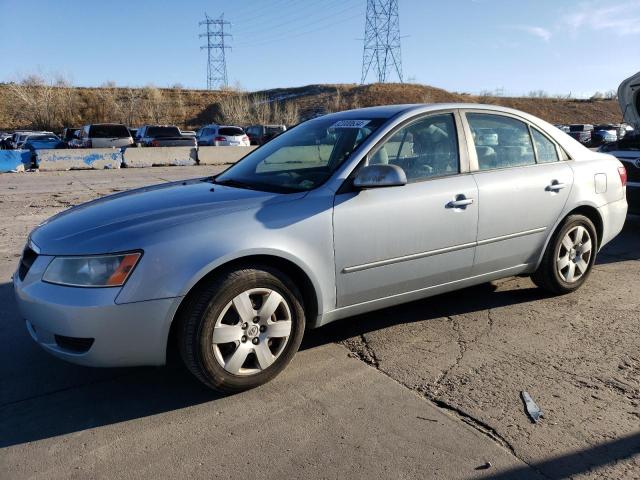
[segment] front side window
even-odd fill
[[[492,114],[466,113],[478,159],[479,170],[487,170],[531,165],[536,164],[533,146],[528,127],[524,122],[508,117]]]
[[[401,167],[405,172],[408,182],[414,182],[430,178],[455,174],[459,173],[459,160],[457,136],[453,114],[443,114],[425,117],[406,126],[397,131],[370,156],[369,165],[382,164],[392,164]]]
[[[559,160],[555,144],[549,140],[549,139],[536,129],[532,127],[531,129],[533,140],[535,145],[538,163],[546,163],[555,162]]]
[[[336,170],[360,145],[366,139],[385,122],[386,118],[365,118],[353,120],[320,117],[306,122],[281,134],[260,148],[250,153],[239,162],[215,178],[216,183],[245,188],[286,193],[312,190],[325,182]]]

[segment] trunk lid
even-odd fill
[[[640,130],[640,71],[634,75],[628,78],[621,83],[618,90],[618,99],[620,107],[623,113],[624,121],[634,126],[636,131]]]

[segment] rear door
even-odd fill
[[[523,268],[536,262],[550,230],[556,222],[566,203],[573,183],[573,171],[566,161],[561,148],[539,130],[519,117],[482,111],[467,111],[465,115],[468,137],[472,139],[471,147],[469,152],[474,178],[477,183],[480,207],[478,223],[478,243],[473,271],[474,275],[515,268]],[[495,135],[487,136],[486,130],[494,131]],[[482,129],[483,135],[477,134]]]
[[[425,289],[432,286],[462,279],[469,276],[473,264],[478,216],[477,189],[474,179],[468,172],[467,156],[460,153],[461,132],[458,116],[451,111],[421,117],[400,128],[369,154],[369,164],[384,163],[397,165],[405,171],[409,183],[404,186],[344,192],[336,195],[334,209],[334,240],[338,307],[346,306]]]

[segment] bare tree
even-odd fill
[[[261,124],[265,124],[269,122],[271,118],[271,104],[268,98],[265,95],[259,94],[252,97],[253,115],[253,119],[256,123]]]
[[[299,122],[299,113],[297,104],[294,101],[290,100],[285,102],[284,101],[284,106],[282,110],[282,123],[288,126],[294,125]]]
[[[217,102],[220,119],[219,120],[225,123],[232,124],[238,124],[243,125],[251,122],[252,116],[252,104],[247,94],[245,93],[232,93],[226,95]]]

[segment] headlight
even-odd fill
[[[48,266],[43,276],[43,281],[51,283],[70,286],[91,287],[113,287],[123,285],[141,257],[141,252],[134,253],[80,257],[55,257]]]

